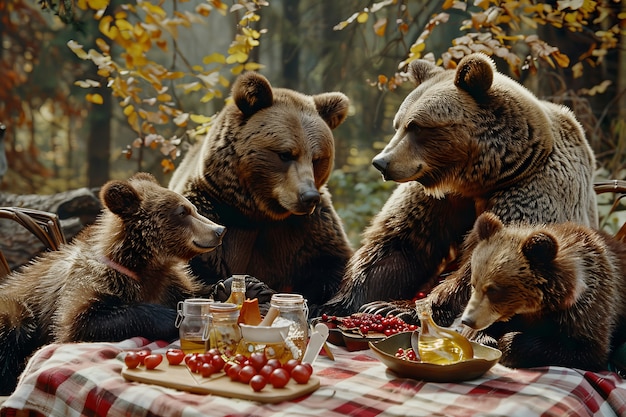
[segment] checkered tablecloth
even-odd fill
[[[29,415],[76,416],[156,416],[179,417],[206,416],[323,416],[327,417],[340,416],[525,416],[626,416],[626,381],[611,372],[595,373],[559,367],[536,368],[529,370],[512,370],[498,364],[480,379],[461,383],[432,383],[396,377],[368,351],[349,352],[339,347],[331,347],[336,361],[320,355],[314,365],[315,373],[321,380],[321,387],[313,393],[297,399],[276,404],[266,404],[211,395],[192,394],[158,386],[126,381],[121,375],[124,351],[143,348],[164,351],[170,346],[161,342],[149,342],[138,337],[118,343],[53,344],[40,349],[30,361],[17,389],[1,407],[1,417]]]

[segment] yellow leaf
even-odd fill
[[[373,26],[374,32],[377,36],[384,36],[386,30],[387,24],[387,20],[386,18],[382,18],[377,21]]]
[[[214,92],[211,90],[210,90],[199,100],[203,103],[205,103],[211,101],[215,96]]]
[[[202,84],[201,83],[196,81],[197,82],[188,83],[184,84],[180,84],[176,87],[181,88],[183,88],[185,94],[195,91],[197,91],[201,89],[202,88]]]
[[[190,115],[187,113],[182,113],[174,118],[173,121],[177,126],[182,127],[186,126],[188,120]]]
[[[231,73],[234,75],[238,75],[243,71],[244,67],[245,66],[241,65],[242,64],[234,66],[231,70]]]
[[[148,2],[149,1],[145,1],[140,3],[141,7],[147,12],[159,15],[159,16],[164,17],[166,16],[166,11],[157,5],[154,5]]]
[[[97,38],[96,40],[96,44],[100,49],[101,51],[105,53],[109,53],[110,51],[110,46],[101,38]]]
[[[261,68],[263,68],[263,65],[253,62],[249,62],[244,65],[244,69],[248,71],[255,71]]]
[[[572,66],[572,71],[574,79],[575,78],[580,78],[583,74],[583,66],[581,62],[579,62]]]
[[[84,51],[82,45],[78,44],[75,40],[71,40],[67,42],[67,46],[81,59],[87,59],[88,57],[87,53]]]
[[[171,101],[172,99],[171,95],[167,94],[159,94],[157,97],[158,101],[167,102],[167,101]]]
[[[202,115],[194,114],[192,114],[188,117],[195,123],[200,124],[209,123],[212,119],[212,117],[210,117]]]
[[[357,18],[357,22],[359,23],[363,23],[367,22],[369,16],[368,13],[364,12],[362,12],[358,14]]]
[[[113,19],[111,16],[104,16],[99,22],[99,29],[102,34],[108,37],[114,41],[117,37],[119,31],[116,26],[111,26]]]
[[[241,63],[245,62],[248,58],[248,54],[242,52],[238,52],[231,55],[229,55],[226,59],[226,63],[229,64],[237,63]]]
[[[125,107],[123,111],[124,115],[128,117],[129,116],[135,111],[133,105],[129,105]]]
[[[445,0],[442,6],[442,9],[445,10],[449,9],[453,6],[454,2],[454,0]]]
[[[111,0],[87,0],[87,3],[90,8],[94,10],[104,9],[105,8],[109,5],[110,1]]]
[[[79,80],[74,83],[76,85],[82,88],[100,87],[100,82],[93,80],[89,79],[85,79],[87,80]]]
[[[552,54],[554,58],[557,63],[561,68],[565,68],[568,67],[570,60],[569,62],[569,57],[565,54],[563,54],[558,51],[557,51]]]
[[[224,55],[216,52],[211,54],[204,57],[202,61],[204,64],[217,63],[223,64],[227,61]]]
[[[99,94],[95,93],[97,94],[87,94],[86,96],[86,100],[89,102],[96,104],[103,104],[103,97]]]
[[[133,25],[126,20],[122,19],[116,19],[115,24],[125,39],[131,39],[134,29]]]

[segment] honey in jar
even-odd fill
[[[439,364],[450,364],[473,358],[473,349],[470,342],[464,337],[455,331],[438,326],[429,314],[424,313],[420,316],[421,326],[418,341],[418,348],[420,360],[424,362]]]
[[[177,308],[177,316],[175,324],[179,329],[179,333],[181,349],[186,353],[201,353],[205,352],[207,327],[209,323],[209,307],[213,300],[198,298],[192,298],[179,302]]]

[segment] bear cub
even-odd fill
[[[160,186],[151,174],[137,173],[127,181],[110,181],[102,187],[100,195],[104,208],[96,223],[84,229],[72,242],[55,251],[45,253],[26,266],[6,277],[0,284],[0,394],[7,395],[13,390],[29,356],[42,345],[53,342],[98,341],[117,341],[139,336],[154,340],[173,340],[179,337],[175,324],[177,302],[187,298],[204,295],[203,286],[190,274],[188,262],[193,256],[213,250],[221,243],[225,228],[198,214],[196,208],[184,197]]]
[[[471,257],[471,296],[461,318],[464,324],[476,330],[486,330],[503,354],[500,361],[503,365],[518,368],[553,365],[594,370],[606,369],[612,349],[626,341],[626,245],[604,233],[573,223],[564,223],[539,226],[515,225],[504,226],[498,217],[491,213],[484,213],[478,219],[468,238],[468,245],[474,247]]]

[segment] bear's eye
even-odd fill
[[[181,205],[177,207],[174,212],[175,215],[180,217],[184,217],[190,214],[190,209],[187,207],[183,205]]]
[[[279,155],[280,160],[286,162],[295,160],[295,156],[290,152],[278,152],[278,157]]]
[[[489,285],[483,289],[487,297],[492,301],[500,301],[504,299],[507,293],[505,288],[493,285]]]
[[[416,133],[420,131],[421,130],[420,126],[414,121],[412,120],[408,122],[406,126],[406,130],[412,132],[412,133]]]

